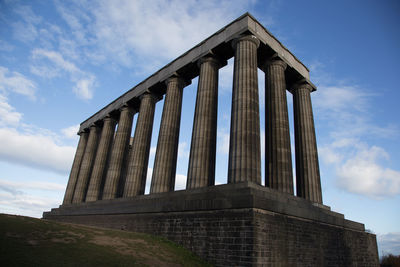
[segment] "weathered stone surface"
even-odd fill
[[[344,219],[344,215],[333,212],[326,206],[312,204],[310,201],[252,183],[246,182],[195,189],[134,197],[83,203],[76,205],[64,205],[42,216],[46,219],[77,223],[155,234],[177,242],[217,266],[257,266],[261,265],[284,266],[378,266],[378,258],[375,235],[364,232],[364,225]]]
[[[265,176],[266,186],[285,192],[293,194],[293,179],[290,137],[288,113],[286,94],[285,70],[288,65],[281,60],[276,58],[265,61],[263,68],[265,75],[265,132]]]
[[[90,179],[85,201],[97,201],[100,197],[101,189],[101,185],[104,179],[107,161],[110,152],[115,131],[116,121],[113,117],[106,117],[104,120],[103,129],[102,127],[101,135],[92,172]]]
[[[135,134],[131,152],[129,158],[128,167],[124,189],[123,197],[130,197],[138,195],[144,195],[147,173],[151,139],[153,124],[155,107],[156,95],[150,94],[145,94],[141,100],[140,109],[137,124],[135,130]]]
[[[102,199],[112,199],[117,197],[118,191],[118,187],[121,179],[123,163],[127,154],[129,150],[129,142],[132,129],[134,110],[133,108],[128,106],[124,106],[121,110],[117,131],[114,140],[111,152],[110,160],[106,177]]]
[[[88,138],[89,134],[88,132],[81,132],[79,141],[78,145],[74,159],[69,178],[66,190],[64,197],[63,204],[68,204],[72,202],[73,197],[78,177],[81,164],[87,143]]]
[[[320,175],[316,140],[313,116],[310,92],[312,91],[312,87],[306,83],[297,84],[292,90],[293,98],[295,129],[295,142],[296,164],[296,181],[297,195],[317,203],[322,203],[322,197]]]
[[[216,148],[217,126],[218,92],[218,70],[221,63],[213,57],[208,56],[202,59],[198,63],[200,70],[197,92],[195,112],[193,126],[187,178],[187,189],[210,186],[215,184],[215,166]]]
[[[185,83],[180,77],[171,77],[166,81],[167,85],[167,89],[165,97],[160,128],[154,164],[150,192],[153,193],[157,193],[173,191],[175,184],[176,164],[178,148],[180,123],[181,118],[182,98],[183,90]]]
[[[99,127],[96,125],[92,125],[90,128],[88,140],[84,155],[82,161],[77,181],[73,198],[72,203],[79,203],[84,201],[85,199],[90,176],[92,171],[94,160],[96,154],[98,142],[99,131]]]
[[[260,132],[259,101],[257,70],[257,48],[259,45],[259,41],[255,36],[249,35],[235,39],[233,45],[235,50],[232,104],[229,154],[228,171],[228,183],[234,183],[244,181],[253,181],[261,184],[261,165]]]

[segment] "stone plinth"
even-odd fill
[[[182,245],[217,266],[259,266],[263,265],[284,266],[378,266],[378,256],[375,235],[366,233],[362,224],[346,220],[342,214],[330,211],[329,207],[283,193],[250,182],[246,182],[182,191],[170,192],[117,199],[83,203],[75,205],[64,205],[43,214],[44,219],[83,224],[148,233],[165,237]]]

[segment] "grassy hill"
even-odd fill
[[[149,235],[115,230],[53,222],[28,217],[0,214],[0,266],[121,266],[210,266],[187,250],[167,240]]]

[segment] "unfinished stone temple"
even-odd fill
[[[309,79],[309,70],[250,14],[246,13],[194,47],[143,81],[80,124],[80,138],[62,205],[42,214],[45,219],[149,233],[165,237],[182,245],[216,266],[379,266],[376,236],[366,232],[363,224],[344,219],[344,215],[332,211],[323,203],[314,123],[310,93],[317,89]],[[228,173],[227,184],[215,185],[215,168],[217,125],[218,72],[234,56],[234,63]],[[186,190],[174,191],[183,89],[198,75],[198,83]],[[144,195],[155,106],[164,97],[164,103],[152,176],[150,193]],[[260,118],[257,67],[265,73],[265,187],[261,183]],[[295,146],[296,195],[294,191],[286,89],[293,95]],[[137,113],[137,120],[133,140],[131,136],[133,118]]]

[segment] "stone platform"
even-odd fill
[[[197,189],[138,196],[131,198],[124,198],[68,205],[63,205],[43,214],[44,219],[148,233],[165,237],[182,245],[216,266],[347,266],[379,266],[375,235],[365,232],[364,225],[345,219],[343,215],[332,211],[327,206],[316,204],[300,198],[261,186],[251,182],[236,183]]]

